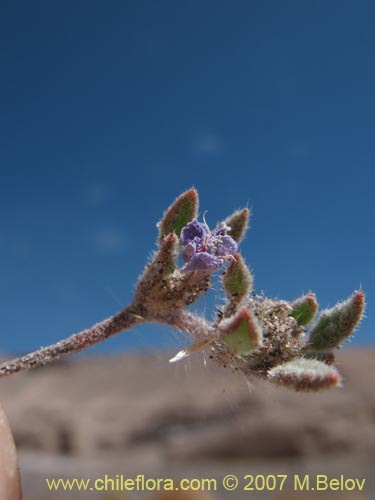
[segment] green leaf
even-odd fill
[[[189,222],[197,216],[199,199],[198,201],[198,194],[196,190],[192,188],[179,196],[175,201],[167,210],[163,216],[162,220],[158,223],[159,231],[159,241],[160,243],[167,234],[174,233],[180,238],[181,231]]]
[[[318,309],[318,304],[316,300],[315,294],[310,293],[290,303],[294,310],[290,314],[290,316],[294,317],[300,326],[305,326],[309,324],[314,318]]]
[[[292,360],[269,370],[268,374],[268,378],[270,382],[293,389],[297,391],[316,391],[327,388],[338,386],[341,382],[341,378],[337,370],[323,362],[313,359],[296,358]]]
[[[365,305],[364,294],[361,290],[356,292],[345,301],[338,303],[335,307],[323,311],[319,317],[316,324],[311,330],[308,345],[309,349],[313,351],[327,351],[339,346],[344,340],[351,336],[363,315]]]
[[[241,241],[248,227],[250,215],[250,212],[248,208],[244,208],[244,209],[236,211],[230,216],[225,220],[225,224],[230,227],[228,234],[230,236],[238,243]]]
[[[250,293],[252,288],[253,277],[240,254],[236,253],[235,255],[223,276],[223,286],[229,299],[234,298],[239,301]]]
[[[232,317],[224,320],[219,324],[220,334],[220,338],[227,348],[234,354],[246,354],[255,350],[260,347],[262,340],[262,330],[257,320],[249,308],[244,308]]]

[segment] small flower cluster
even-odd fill
[[[111,317],[56,344],[0,365],[0,377],[47,363],[61,356],[77,352],[136,325],[148,322],[155,322],[167,324],[190,335],[193,342],[169,361],[176,362],[200,350],[209,350],[210,356],[218,365],[242,372],[245,376],[252,375],[298,391],[315,391],[340,385],[341,379],[340,374],[332,364],[334,360],[334,352],[355,330],[363,315],[365,304],[364,292],[357,290],[346,300],[329,309],[323,310],[317,317],[318,305],[314,293],[309,293],[292,302],[270,299],[254,294],[252,290],[253,279],[250,271],[238,250],[238,246],[248,227],[249,211],[246,207],[235,212],[211,231],[205,221],[198,222],[198,195],[194,188],[183,193],[168,209],[159,224],[158,249],[146,267],[136,287],[133,301],[126,307]],[[222,284],[226,297],[225,303],[215,321],[209,322],[205,318],[185,309],[206,293],[210,286],[211,274],[228,262],[222,277]],[[181,251],[184,264],[182,268],[177,265]]]
[[[183,259],[186,264],[184,271],[211,271],[219,268],[237,252],[238,246],[235,240],[227,234],[230,229],[223,221],[214,231],[211,231],[205,221],[203,224],[194,218],[189,224],[182,229],[181,234],[181,242],[184,247],[183,254]]]

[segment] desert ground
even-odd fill
[[[295,393],[258,380],[246,380],[240,375],[214,365],[200,354],[173,365],[168,363],[169,355],[164,353],[138,354],[101,357],[78,357],[16,375],[0,381],[0,398],[9,418],[18,447],[25,500],[94,498],[110,500],[121,499],[154,498],[155,492],[116,492],[98,493],[68,492],[52,493],[47,488],[45,478],[96,478],[106,475],[133,478],[140,474],[152,478],[217,478],[218,489],[192,499],[268,499],[282,500],[321,499],[359,500],[375,498],[375,430],[374,421],[375,399],[375,349],[364,349],[347,349],[337,354],[337,365],[344,378],[343,387],[312,394]],[[291,478],[296,474],[325,474],[330,477],[366,478],[364,491],[294,492]],[[243,491],[246,475],[273,475],[287,474],[288,482],[282,491]],[[241,481],[236,492],[224,490],[222,480],[228,474],[235,474]],[[185,499],[174,494],[165,499]]]

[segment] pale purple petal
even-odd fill
[[[237,252],[237,244],[231,237],[227,235],[228,227],[225,223],[222,223],[211,233],[206,223],[200,223],[195,219],[181,230],[181,241],[184,247],[182,258],[186,264],[184,271],[205,271],[218,269],[232,256]]]
[[[226,256],[233,255],[237,252],[238,246],[234,239],[229,236],[223,236],[220,238],[220,242],[217,247],[216,254],[218,256]]]
[[[189,262],[194,254],[196,254],[197,250],[197,245],[196,241],[192,241],[186,245],[183,251],[182,257],[184,261],[185,262]]]
[[[221,257],[233,255],[236,253],[238,246],[236,242],[229,236],[210,236],[207,241],[206,248],[207,252],[213,255],[219,256]]]
[[[193,255],[185,268],[185,271],[197,271],[212,270],[217,269],[223,265],[223,260],[216,257],[206,252],[200,252]]]
[[[209,233],[209,229],[206,224],[198,222],[197,219],[195,219],[182,229],[181,234],[181,243],[185,246],[191,242],[197,237],[201,242],[206,238]]]

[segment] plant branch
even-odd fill
[[[94,345],[136,325],[144,323],[145,319],[138,313],[137,309],[133,304],[118,313],[84,330],[50,346],[42,348],[25,356],[4,362],[0,367],[0,377],[4,377],[23,370],[47,364],[65,355],[77,353],[86,348]]]
[[[171,326],[180,330],[188,334],[196,340],[203,340],[207,337],[214,334],[216,330],[215,329],[212,324],[208,322],[205,318],[192,313],[188,311],[182,309],[180,310],[165,322]]]
[[[158,247],[143,272],[136,287],[133,302],[127,307],[113,316],[85,330],[55,344],[19,358],[4,362],[0,367],[0,377],[45,364],[62,356],[79,352],[139,323],[154,322],[169,325],[191,336],[194,341],[174,356],[169,362],[176,362],[196,352],[209,348],[211,358],[219,365],[267,379],[271,382],[298,390],[313,391],[340,385],[340,375],[332,365],[334,358],[332,351],[350,337],[363,316],[366,299],[362,290],[356,291],[345,301],[332,308],[323,311],[307,336],[309,324],[314,320],[318,307],[315,296],[310,293],[291,303],[251,294],[253,277],[237,250],[248,224],[249,211],[244,209],[233,214],[213,230],[195,218],[198,211],[198,195],[193,188],[184,193],[168,208],[159,224]],[[213,323],[185,309],[209,290],[212,272],[224,266],[227,261],[231,262],[222,275],[222,284],[227,298],[225,308],[217,310],[217,318]],[[180,252],[184,266],[179,268],[179,256]]]

